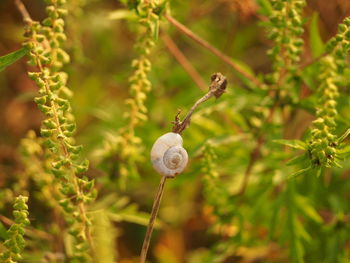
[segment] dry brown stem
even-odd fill
[[[169,14],[165,14],[164,17],[179,30],[198,43],[210,51],[224,62],[230,66],[237,72],[249,80],[255,85],[261,87],[263,84],[260,80],[253,75],[244,70],[243,68],[236,63],[228,56],[197,35],[184,25],[182,24],[171,16]]]
[[[151,237],[152,235],[154,223],[159,210],[161,200],[164,190],[165,183],[167,178],[166,176],[162,176],[159,186],[153,205],[150,219],[147,228],[141,251],[140,259],[140,263],[144,263],[146,259],[149,246]]]
[[[225,76],[224,76],[220,73],[214,73],[211,77],[211,81],[212,81],[209,87],[209,91],[195,103],[185,117],[183,121],[180,121],[179,116],[180,112],[178,112],[175,118],[173,129],[173,132],[181,134],[184,129],[189,125],[191,117],[197,107],[212,97],[214,97],[219,98],[224,92],[227,86],[227,81]]]
[[[177,46],[174,42],[167,34],[163,33],[162,32],[161,37],[165,45],[169,51],[175,58],[188,74],[196,84],[202,91],[206,90],[207,86],[202,78],[183,53]]]
[[[32,20],[27,10],[24,5],[21,1],[22,0],[14,0],[15,4],[17,8],[21,14],[24,22],[26,23],[30,23]]]
[[[46,240],[51,241],[55,238],[53,236],[43,231],[35,229],[35,228],[30,227],[26,227],[26,235],[30,236],[31,237],[35,238],[37,237]],[[2,215],[0,215],[0,220],[7,225],[12,225],[16,223],[12,220]]]

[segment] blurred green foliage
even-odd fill
[[[350,262],[349,144],[347,139],[350,122],[348,51],[350,47],[349,19],[342,23],[348,5],[347,1],[334,1],[327,6],[323,1],[280,0],[150,1],[117,1],[73,0],[66,3],[65,32],[68,40],[61,46],[70,56],[70,62],[62,68],[69,76],[67,85],[74,94],[69,100],[77,125],[76,134],[70,134],[72,143],[85,146],[80,155],[90,161],[90,168],[80,179],[94,179],[98,195],[94,202],[84,203],[95,243],[96,263],[137,262],[159,178],[152,168],[149,159],[149,151],[157,138],[170,130],[178,109],[186,112],[204,92],[195,83],[210,83],[211,73],[222,72],[228,79],[228,91],[219,99],[206,102],[193,116],[190,127],[183,133],[184,147],[188,150],[190,162],[184,173],[167,183],[150,249],[149,261],[162,263],[277,262]],[[0,75],[0,102],[3,107],[0,132],[0,227],[1,253],[6,250],[7,230],[13,222],[11,203],[20,194],[29,196],[29,217],[31,225],[25,235],[27,245],[19,262],[74,262],[76,246],[59,204],[62,197],[59,191],[60,179],[51,175],[51,164],[57,156],[49,151],[40,132],[40,122],[45,119],[32,101],[39,95],[34,83],[26,78],[27,71],[37,71],[36,67],[27,66],[24,61],[3,64],[0,56],[0,67],[8,66]],[[23,41],[24,24],[12,1],[0,1],[0,25],[7,33],[1,35],[0,51],[2,55],[18,49]],[[193,32],[221,51],[264,85],[259,86],[252,82],[180,31],[165,18],[164,13],[170,14]],[[201,78],[199,82],[179,62],[163,39],[164,34],[171,38]],[[46,17],[44,0],[23,1],[33,20],[41,21]],[[140,113],[135,122],[130,116]],[[78,203],[72,202],[73,210]]]

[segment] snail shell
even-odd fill
[[[152,148],[151,153],[151,158],[152,164],[155,170],[160,174],[167,177],[174,177],[182,172],[185,168],[188,162],[188,155],[186,150],[182,147],[183,143],[182,137],[176,133],[170,132],[163,135],[157,139]]]

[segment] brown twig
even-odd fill
[[[34,237],[38,237],[45,240],[51,241],[54,239],[53,236],[43,231],[38,230],[31,227],[26,227],[26,234],[29,236]],[[0,215],[0,220],[7,225],[11,225],[15,223],[14,221],[2,215]]]
[[[178,21],[168,14],[164,14],[165,18],[178,29],[192,39],[210,51],[219,58],[234,69],[236,71],[249,80],[254,84],[257,86],[262,86],[263,84],[260,80],[253,75],[244,70],[243,68],[233,61],[230,57],[225,54],[197,35],[184,25],[182,24]]]
[[[161,37],[161,38],[169,51],[175,58],[188,74],[196,84],[201,90],[206,90],[207,86],[204,81],[196,70],[181,51],[174,42],[167,34],[163,33],[162,32]]]
[[[22,16],[24,22],[27,23],[33,22],[32,21],[32,20],[27,10],[24,5],[21,1],[22,0],[14,0],[15,4],[17,7]]]
[[[198,106],[212,97],[214,97],[218,98],[223,94],[225,90],[227,85],[227,81],[225,76],[224,76],[220,73],[214,73],[211,77],[212,82],[211,83],[209,87],[209,91],[201,98],[195,103],[185,117],[183,121],[180,121],[179,116],[179,111],[177,115],[176,115],[173,128],[173,132],[181,134],[184,129],[189,125],[191,117],[195,110]]]
[[[141,251],[140,259],[140,263],[144,263],[146,259],[148,250],[150,244],[150,240],[152,235],[154,223],[159,210],[161,199],[164,191],[164,187],[167,179],[169,177],[163,176],[162,177],[159,186],[154,202],[152,209],[151,216],[148,224],[147,229],[143,243],[143,245]]]

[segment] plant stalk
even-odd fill
[[[145,263],[149,246],[150,245],[150,241],[152,234],[155,220],[157,216],[159,209],[161,200],[164,190],[165,183],[167,178],[166,176],[162,176],[158,189],[153,205],[150,219],[147,228],[146,234],[143,243],[141,251],[140,259],[140,263]]]
[[[180,31],[211,52],[231,67],[237,72],[243,76],[247,79],[252,83],[258,87],[261,87],[265,84],[262,82],[255,76],[245,70],[239,65],[235,62],[227,55],[220,51],[220,50],[213,46],[208,42],[197,35],[192,31],[184,25],[182,24],[174,18],[169,14],[165,14],[164,17],[173,25]]]
[[[195,103],[185,117],[183,121],[180,121],[179,116],[180,112],[175,116],[175,120],[173,128],[173,132],[176,133],[180,134],[184,131],[183,130],[187,128],[190,122],[190,120],[196,108],[206,101],[212,97],[218,98],[225,92],[227,85],[227,81],[225,76],[220,73],[214,73],[211,77],[211,83],[209,87],[209,91],[202,97],[198,100]]]

